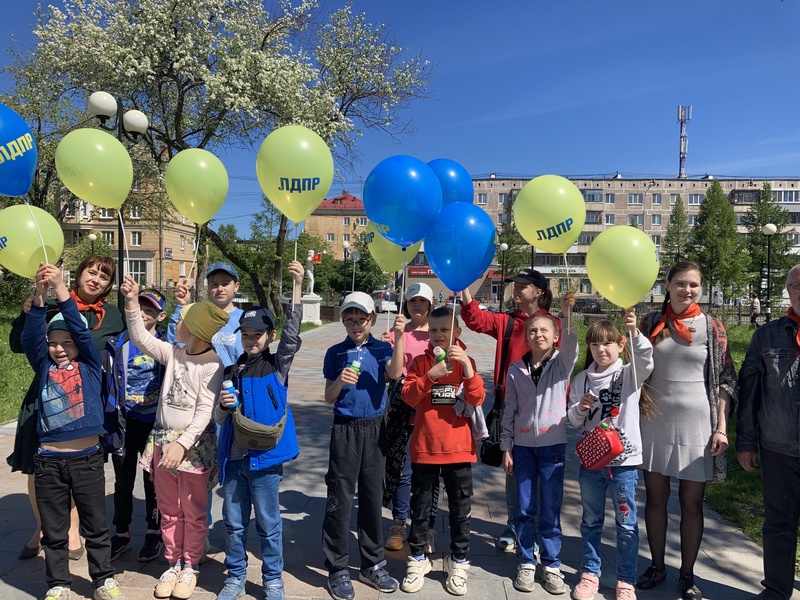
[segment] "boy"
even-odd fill
[[[105,366],[106,388],[109,398],[106,402],[116,406],[106,444],[106,450],[111,452],[115,475],[114,504],[114,518],[115,534],[111,539],[111,555],[112,561],[131,548],[130,524],[132,520],[133,496],[139,454],[143,453],[154,422],[164,375],[164,366],[139,350],[131,341],[126,331],[118,336],[109,339],[106,346]],[[160,526],[160,514],[157,506],[153,481],[149,474],[143,471],[147,529],[144,544],[138,556],[139,562],[148,562],[160,556],[163,548]],[[166,299],[157,289],[147,288],[137,295],[143,323],[148,333],[159,339],[165,336],[157,328],[157,324],[166,318]]]
[[[485,399],[484,383],[459,338],[461,330],[451,308],[437,307],[429,316],[430,345],[424,354],[416,357],[412,362],[404,383],[402,395],[404,402],[416,409],[415,425],[410,444],[412,474],[411,527],[408,539],[410,550],[406,575],[400,588],[406,593],[418,592],[424,584],[424,575],[431,570],[431,563],[425,554],[433,492],[442,476],[448,499],[452,555],[444,558],[444,569],[447,574],[446,589],[453,595],[464,595],[467,591],[466,582],[469,565],[468,561],[472,483],[471,464],[477,461],[477,447],[472,435],[471,416]],[[446,359],[438,360],[434,353],[436,346],[445,351]]]
[[[38,422],[39,448],[34,458],[36,498],[41,517],[47,582],[49,587],[45,600],[69,600],[71,580],[68,555],[68,533],[71,496],[77,509],[89,559],[88,563],[96,600],[125,600],[115,581],[110,554],[110,539],[105,502],[104,460],[98,437],[103,433],[103,407],[101,397],[102,359],[83,318],[62,279],[60,268],[44,263],[37,272],[35,297],[20,337],[29,362],[39,377]],[[45,325],[45,297],[49,286],[53,289],[61,312]]]
[[[233,381],[237,395],[222,390],[213,418],[221,426],[218,450],[218,473],[224,496],[223,517],[227,533],[225,564],[228,576],[216,600],[235,600],[244,594],[247,575],[247,533],[252,505],[255,505],[256,522],[262,550],[262,578],[266,600],[284,600],[282,541],[282,526],[279,497],[279,486],[283,473],[283,464],[296,458],[299,454],[295,427],[287,399],[288,372],[301,343],[299,334],[302,312],[301,291],[304,269],[296,260],[287,265],[293,280],[293,304],[287,316],[276,353],[270,353],[269,345],[276,337],[274,316],[267,308],[255,307],[244,312],[238,325],[245,351],[236,364],[225,369],[225,378]],[[272,449],[256,450],[242,447],[237,441],[231,411],[238,401],[243,415],[256,422],[268,426],[277,424],[285,417],[285,427],[276,445]]]
[[[326,350],[323,373],[326,380],[325,401],[334,405],[334,420],[331,436],[329,466],[325,479],[328,488],[326,510],[323,522],[323,551],[329,576],[327,586],[334,600],[352,600],[355,596],[347,568],[350,516],[355,489],[358,482],[358,537],[361,556],[360,580],[385,593],[395,592],[399,584],[385,570],[381,521],[383,482],[385,465],[384,414],[387,399],[386,378],[397,379],[402,375],[403,357],[403,318],[395,320],[395,347],[377,340],[369,334],[376,319],[372,297],[362,292],[353,292],[345,297],[340,312],[348,338]]]
[[[233,305],[233,300],[239,289],[238,273],[234,266],[225,262],[214,262],[208,269],[206,273],[209,301],[228,313],[229,321],[214,337],[212,341],[216,352],[222,360],[225,367],[234,364],[243,352],[241,337],[237,330],[238,324],[243,311]],[[170,319],[167,341],[175,344],[175,329],[180,317],[181,309],[190,302],[190,296],[188,288],[184,283],[176,287],[175,296],[177,305]]]

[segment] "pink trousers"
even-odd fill
[[[161,448],[157,445],[154,449],[153,462],[154,482],[158,507],[162,515],[161,532],[165,547],[165,558],[171,563],[181,560],[185,563],[191,563],[196,569],[205,551],[205,544],[208,532],[207,508],[209,471],[202,473],[181,472],[176,476],[169,471],[157,467],[161,457]]]

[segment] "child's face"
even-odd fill
[[[166,318],[166,313],[160,310],[149,301],[145,299],[140,299],[139,303],[142,320],[145,327],[148,331],[152,331],[156,324],[163,319]]]
[[[616,362],[620,355],[624,347],[623,342],[606,341],[601,343],[599,342],[591,343],[589,347],[592,357],[597,366],[596,371],[601,372],[605,370]]]
[[[342,315],[342,321],[347,331],[348,337],[355,343],[359,345],[367,341],[369,337],[372,325],[374,324],[376,316],[374,313],[368,314],[356,308],[348,308]]]
[[[209,299],[217,306],[224,309],[229,306],[239,289],[239,283],[229,274],[223,271],[214,271],[208,279],[208,287]]]
[[[245,352],[250,355],[255,355],[263,352],[276,337],[276,333],[274,329],[263,330],[250,327],[242,327],[240,331],[242,345]]]
[[[417,296],[406,302],[408,313],[413,320],[425,320],[430,310],[430,302],[422,296]]]
[[[443,350],[447,350],[451,344],[450,341],[451,336],[452,318],[449,316],[444,316],[440,317],[433,317],[429,318],[429,332],[430,342],[433,347],[440,346]],[[460,338],[461,328],[456,324],[453,334],[453,340]]]
[[[548,317],[532,319],[527,326],[527,341],[533,353],[538,354],[547,354],[558,340],[558,334],[555,329],[555,323]]]
[[[48,346],[48,351],[51,359],[57,364],[66,364],[78,357],[79,352],[71,337],[69,331],[56,329],[47,334]]]

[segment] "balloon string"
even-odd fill
[[[453,345],[453,339],[455,327],[456,307],[459,305],[457,301],[457,292],[453,289],[453,294],[454,304],[452,312],[451,324],[450,337],[449,345]]]
[[[195,246],[194,251],[194,255],[192,260],[191,267],[189,273],[189,279],[192,279],[192,273],[196,267],[198,253],[199,249],[200,233],[200,225],[198,225],[197,233],[194,246]],[[195,278],[194,284],[196,289],[196,276]]]
[[[569,291],[571,287],[568,261],[566,251],[563,255],[564,259],[567,281],[567,287]],[[567,333],[571,335],[571,314],[572,312],[570,308],[567,314]]]
[[[294,226],[294,259],[297,260],[297,223],[295,223]]]
[[[126,265],[120,265],[120,269],[124,278],[125,272],[130,273],[130,262],[129,249],[127,239],[127,235],[125,230],[123,221],[122,216],[122,211],[121,206],[118,211],[118,217],[120,228],[121,233],[123,238],[120,242],[123,246],[125,254],[125,261]],[[127,264],[127,270],[125,267]]]
[[[403,256],[403,266],[401,280],[400,301],[399,305],[401,314],[403,313],[403,309],[405,298],[405,289],[407,262],[406,248],[404,247],[402,248]]]
[[[40,228],[36,219],[34,215],[31,207],[28,201],[27,196],[23,196],[23,201],[27,208],[30,214],[32,220],[36,228],[39,239],[42,247],[44,258],[44,262],[49,265],[49,260],[47,255],[47,251]]]
[[[635,355],[634,350],[633,339],[635,330],[635,326],[634,328],[628,330],[629,334],[630,341],[631,367],[633,379],[634,389],[638,389],[638,381],[635,362]]]

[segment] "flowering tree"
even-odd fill
[[[291,123],[306,126],[321,135],[348,166],[358,156],[354,143],[365,129],[382,129],[391,134],[408,133],[410,120],[399,119],[399,113],[414,99],[424,95],[430,73],[428,63],[417,56],[405,59],[406,50],[390,40],[384,26],[368,24],[364,15],[353,15],[348,6],[326,16],[319,13],[316,0],[275,0],[273,12],[268,12],[260,0],[66,0],[62,9],[51,6],[37,15],[35,48],[15,53],[8,71],[16,84],[9,95],[0,99],[27,116],[35,113],[53,139],[80,125],[74,113],[83,107],[90,92],[108,90],[128,108],[143,110],[150,120],[148,143],[151,164],[161,171],[170,158],[183,148],[251,148],[275,127]],[[276,249],[276,278],[286,229],[284,222]],[[43,161],[39,169],[46,169],[52,182],[53,161]]]

